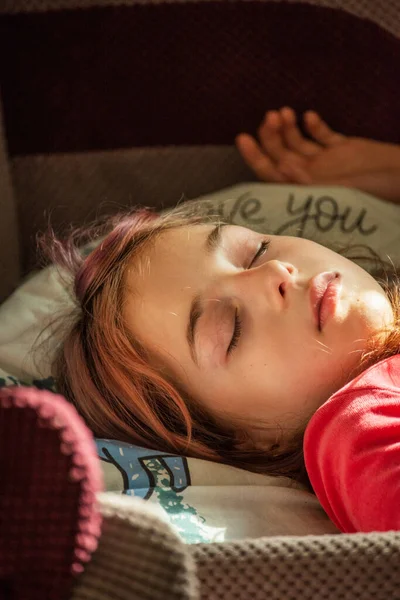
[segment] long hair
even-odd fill
[[[68,273],[72,280],[76,307],[68,321],[53,362],[53,372],[59,392],[73,403],[96,437],[115,439],[157,450],[220,462],[251,471],[274,476],[286,476],[309,486],[302,450],[303,430],[293,433],[291,441],[281,446],[278,442],[269,450],[253,448],[247,443],[238,443],[238,435],[233,426],[223,423],[182,390],[176,381],[172,381],[154,365],[148,352],[128,329],[122,315],[124,296],[124,276],[128,264],[145,254],[151,244],[167,229],[203,223],[217,223],[221,218],[205,213],[197,202],[184,204],[160,216],[146,209],[133,210],[104,221],[100,226],[74,231],[63,243],[52,233],[41,240],[41,245],[50,259]],[[375,273],[386,290],[394,308],[395,326],[387,333],[385,343],[377,346],[372,339],[361,359],[362,369],[400,350],[400,331],[399,322],[400,302],[398,281],[386,266]],[[98,239],[103,239],[86,257],[82,251],[82,243]],[[249,442],[243,429],[242,441]]]

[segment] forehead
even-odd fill
[[[126,293],[133,294],[136,299],[146,297],[154,291],[167,285],[171,289],[163,291],[174,292],[177,281],[186,276],[192,276],[196,275],[193,265],[200,262],[200,259],[203,255],[204,243],[207,235],[213,226],[205,225],[195,225],[170,229],[160,233],[150,245],[146,246],[142,254],[134,258],[126,273]]]
[[[130,329],[136,338],[150,350],[161,350],[163,354],[178,343],[183,344],[191,299],[202,290],[210,271],[204,249],[205,240],[213,225],[196,225],[167,230],[163,232],[146,248],[141,256],[135,258],[125,272],[124,316]]]

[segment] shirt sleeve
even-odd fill
[[[342,532],[358,532],[400,530],[400,355],[395,355],[372,366],[336,393],[313,415],[306,429],[304,441],[304,453],[306,468],[315,493],[330,518]]]

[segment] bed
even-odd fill
[[[400,143],[400,80],[395,69],[400,59],[400,6],[398,2],[333,0],[175,0],[1,0],[0,5],[0,70],[1,92],[0,151],[0,385],[32,385],[56,391],[45,356],[38,363],[31,351],[46,323],[58,310],[68,310],[68,298],[55,270],[37,263],[35,235],[51,222],[56,231],[138,203],[164,210],[181,200],[201,198],[230,221],[264,231],[304,236],[333,246],[364,243],[400,265],[400,208],[352,189],[270,185],[257,182],[232,145],[238,131],[255,132],[265,110],[291,104],[299,113],[311,107],[319,111],[338,132]],[[111,514],[128,514],[137,536],[129,541],[129,556],[113,548],[113,560],[104,541],[74,591],[74,598],[86,598],[88,581],[97,589],[97,597],[238,599],[343,598],[400,598],[400,537],[399,533],[340,535],[310,492],[286,478],[275,479],[188,457],[180,457],[111,440],[96,440],[106,485],[104,502]],[[131,568],[128,585],[114,565],[118,563]],[[139,573],[147,573],[145,593]]]

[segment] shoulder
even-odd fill
[[[342,531],[363,531],[387,529],[389,522],[393,527],[391,507],[400,503],[400,472],[392,466],[400,463],[400,355],[395,355],[372,366],[337,392],[323,405],[314,414],[307,427],[304,440],[304,458],[310,480],[316,494],[329,516]],[[384,520],[381,509],[385,504],[386,508]],[[367,504],[359,503],[362,498]]]
[[[395,388],[400,386],[400,354],[396,354],[371,366],[357,377],[351,381],[335,394],[331,397],[345,393],[348,391],[366,388],[370,387],[374,388],[379,387],[389,387],[393,386]]]
[[[338,423],[344,420],[354,420],[359,415],[381,408],[385,402],[393,401],[393,406],[396,406],[400,397],[400,353],[381,361],[370,367],[331,396],[314,414],[306,430],[306,435],[317,420],[319,421],[334,418]]]

